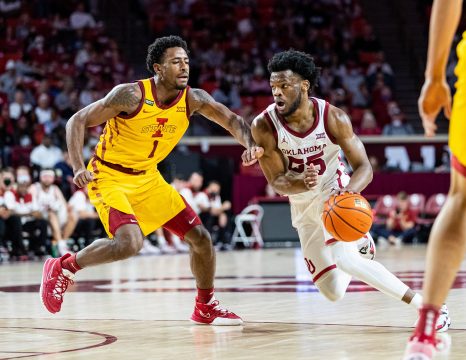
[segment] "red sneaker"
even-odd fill
[[[68,270],[62,268],[61,261],[72,255],[68,253],[60,258],[50,258],[45,261],[43,269],[40,291],[42,303],[49,312],[56,313],[60,311],[63,300],[64,294],[70,283],[73,283],[74,274]]]
[[[442,353],[446,353],[450,350],[451,344],[451,339],[449,335],[445,333],[441,334],[437,334],[436,338],[432,340],[426,339],[422,341],[417,337],[412,336],[407,345],[403,359],[404,360],[432,360],[436,352]]]
[[[409,341],[404,355],[403,360],[432,360],[434,355],[436,346],[435,341],[420,341],[416,338],[414,338]]]
[[[222,326],[233,325],[239,325],[243,324],[242,318],[231,312],[226,309],[221,308],[218,300],[213,299],[209,304],[206,304],[198,302],[196,297],[196,302],[193,314],[191,316],[191,321],[197,324],[204,325],[215,325]]]

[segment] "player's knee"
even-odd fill
[[[317,288],[318,288],[320,293],[328,300],[334,302],[341,300],[344,296],[346,291],[346,289],[341,289],[338,285],[337,283],[330,281],[328,282],[324,282],[321,284],[316,284]]]
[[[208,232],[204,226],[196,226],[188,232],[185,236],[185,240],[194,251],[204,249],[207,247],[211,247],[211,240],[210,236]]]
[[[137,232],[131,231],[122,231],[117,233],[114,240],[113,253],[115,260],[122,260],[133,256],[139,253],[143,245],[143,238],[142,234]]]

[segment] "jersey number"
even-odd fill
[[[296,158],[288,155],[289,164],[288,165],[288,170],[293,171],[299,173],[303,173],[305,169],[305,166],[308,166],[312,164],[319,169],[318,175],[322,175],[326,169],[326,165],[324,161],[321,157],[322,157],[324,152],[322,150],[320,153],[310,156],[306,158],[306,162],[301,158]]]
[[[158,138],[163,137],[163,134],[161,130],[166,122],[168,121],[168,118],[158,118],[156,119],[157,125],[158,123],[157,129],[152,136],[154,138]],[[154,140],[153,144],[153,148],[151,152],[148,157],[149,158],[153,158],[158,145],[158,140]]]

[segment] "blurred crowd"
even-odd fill
[[[163,2],[152,0],[140,0],[149,16],[149,23],[154,36],[178,34],[187,40],[191,53],[191,86],[203,88],[211,93],[216,100],[223,103],[250,120],[272,102],[266,65],[274,53],[291,48],[308,52],[313,55],[317,65],[322,68],[320,81],[315,95],[323,98],[345,110],[352,118],[356,132],[362,135],[413,135],[413,128],[405,122],[404,115],[394,98],[395,76],[391,66],[386,61],[379,41],[365,16],[358,0],[294,0],[283,2],[276,0],[244,0],[240,1],[182,0]],[[196,129],[195,135],[212,134],[224,134],[221,129],[211,127],[206,123],[203,129]]]

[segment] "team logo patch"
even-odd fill
[[[177,107],[176,113],[177,112],[184,112],[186,111],[186,107],[178,106]]]
[[[153,106],[154,105],[154,101],[147,99],[145,99],[144,102],[148,105]]]
[[[366,209],[368,208],[367,204],[359,199],[355,199],[354,201],[355,207],[360,207]]]
[[[320,139],[324,139],[326,138],[326,134],[324,133],[320,133],[316,134],[316,140]]]

